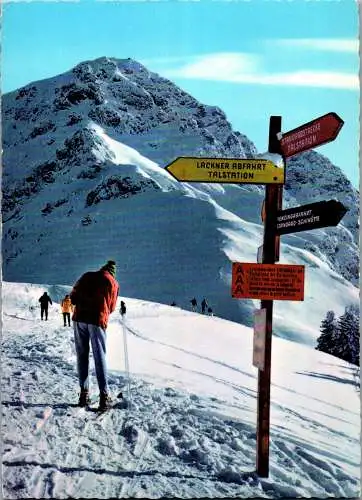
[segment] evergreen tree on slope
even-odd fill
[[[339,332],[337,347],[338,347],[337,356],[356,365],[359,365],[360,338],[359,329],[359,312],[357,307],[353,306],[345,307],[345,311],[338,321],[338,334]]]
[[[334,311],[328,311],[325,319],[321,321],[321,326],[320,328],[321,334],[317,340],[317,344],[316,349],[330,354],[334,354],[336,337],[337,331],[337,323]]]

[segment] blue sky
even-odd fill
[[[205,104],[217,105],[225,112],[234,129],[246,134],[256,145],[260,152],[267,150],[269,115],[281,115],[285,132],[333,110],[346,122],[335,141],[318,149],[343,170],[356,187],[359,183],[359,107],[358,6],[354,0],[166,0],[162,1],[142,0],[106,1],[82,0],[78,2],[6,2],[3,7],[2,91],[7,92],[37,80],[53,76],[69,70],[79,62],[103,56],[122,58],[131,57],[146,65],[149,69],[169,78]]]

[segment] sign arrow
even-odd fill
[[[336,139],[344,123],[344,122],[334,111],[322,116],[284,134],[280,142],[282,153],[285,157],[290,157],[298,153],[323,145]]]
[[[297,232],[331,226],[337,226],[347,211],[347,209],[341,202],[334,200],[330,200],[328,201],[322,201],[277,212],[276,229],[276,233],[279,235]]]
[[[184,157],[179,157],[164,168],[178,181],[185,182],[231,183],[264,184],[283,184],[285,181],[285,172],[284,167],[276,166],[271,160],[259,159],[206,158]]]

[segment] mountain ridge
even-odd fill
[[[168,80],[150,71],[132,59],[101,58],[81,63],[63,75],[31,84],[3,96],[3,218],[4,280],[71,284],[88,267],[98,267],[110,252],[120,261],[120,275],[126,295],[169,303],[173,300],[187,302],[187,297],[206,295],[221,316],[251,324],[253,301],[233,301],[230,296],[231,259],[256,261],[256,248],[262,244],[260,209],[264,194],[263,186],[242,184],[238,185],[178,183],[163,168],[178,156],[254,158],[258,153],[253,143],[240,132],[234,132],[224,113],[218,107],[202,104]],[[320,266],[326,265],[331,271],[342,276],[343,287],[353,286],[345,299],[354,300],[353,288],[358,284],[358,194],[339,168],[313,150],[288,160],[286,185],[284,191],[284,207],[334,197],[345,203],[349,211],[338,227],[282,236],[282,254],[289,255],[291,246],[295,255],[307,252],[309,264],[316,257]],[[326,185],[317,182],[321,177],[321,170],[326,178]]]

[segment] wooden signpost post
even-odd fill
[[[261,301],[261,309],[265,309],[265,343],[264,370],[258,369],[258,390],[257,413],[257,434],[256,467],[257,473],[262,477],[268,477],[269,473],[270,419],[270,389],[271,367],[272,330],[273,310],[273,300],[267,300],[265,299]],[[276,237],[275,226],[275,222],[277,213],[282,207],[282,193],[283,187],[276,185],[267,185],[265,189],[265,213],[262,263],[267,264],[274,265],[279,255],[279,241]],[[281,131],[281,124],[282,120],[280,116],[271,116],[269,127],[269,139],[268,152],[280,154],[280,144],[278,139],[278,135]]]

